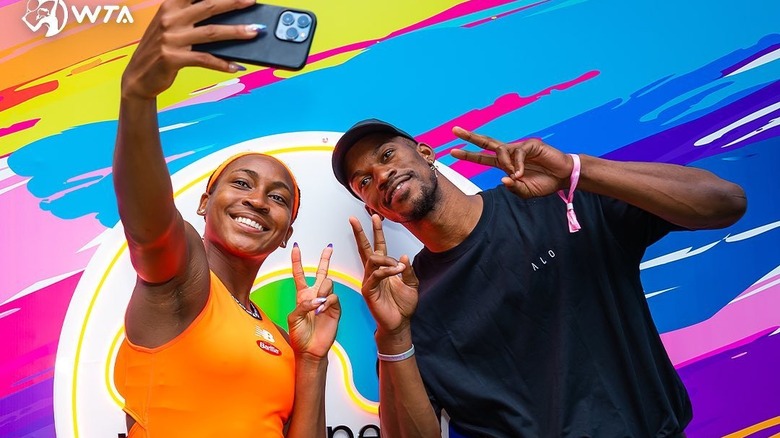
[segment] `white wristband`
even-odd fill
[[[410,349],[405,352],[398,354],[388,355],[377,352],[378,359],[382,361],[389,362],[395,362],[402,361],[409,358],[414,355],[415,351],[414,345],[412,344]]]

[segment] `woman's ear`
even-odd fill
[[[209,195],[206,193],[202,193],[201,197],[197,211],[197,214],[204,217],[204,221],[205,220],[206,208],[208,201]]]

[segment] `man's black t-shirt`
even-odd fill
[[[414,269],[420,281],[420,300],[412,322],[413,341],[417,348],[417,361],[434,407],[446,410],[454,427],[466,435],[482,437],[664,437],[679,434],[693,417],[688,395],[666,353],[652,319],[640,282],[639,265],[646,247],[677,227],[640,209],[614,199],[577,191],[574,204],[581,231],[569,233],[565,204],[557,195],[523,200],[502,186],[482,193],[484,208],[479,222],[467,239],[451,250],[437,254],[424,249],[414,258]]]

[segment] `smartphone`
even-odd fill
[[[232,40],[194,45],[193,50],[207,52],[224,59],[240,62],[295,71],[302,69],[306,64],[316,26],[316,16],[311,11],[264,4],[256,4],[247,8],[229,12],[212,17],[195,25],[216,24],[238,25],[261,24],[267,26],[266,30],[259,32],[257,37],[249,40]]]

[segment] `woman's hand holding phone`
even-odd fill
[[[256,4],[254,0],[204,0],[193,4],[188,0],[165,0],[151,21],[144,34],[123,75],[122,82],[122,96],[152,99],[170,87],[180,69],[189,66],[197,66],[219,71],[233,73],[243,68],[237,64],[207,53],[192,50],[193,45],[229,40],[249,40],[258,37],[257,26],[213,24],[201,26],[195,24],[219,14],[246,8]]]
[[[254,24],[266,29],[255,38],[250,40],[228,40],[196,45],[193,50],[206,52],[228,60],[289,70],[300,70],[305,66],[312,42],[313,36],[317,23],[316,17],[311,11],[265,4],[255,4],[255,5],[214,16],[198,24],[197,26]]]

